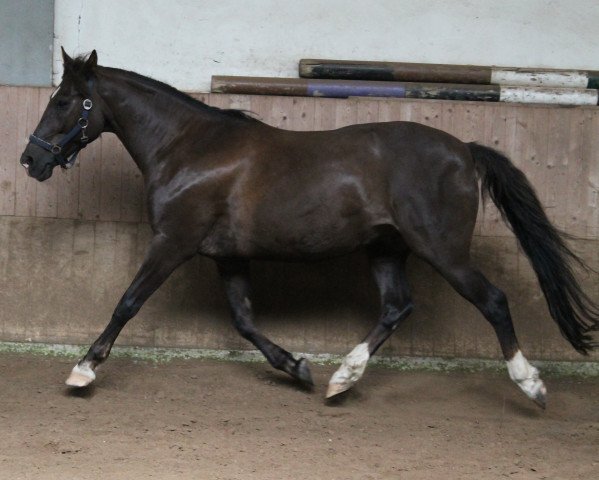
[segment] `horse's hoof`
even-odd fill
[[[301,358],[298,362],[296,368],[295,377],[305,384],[311,386],[315,385],[314,384],[309,367],[309,361],[305,358]]]
[[[73,369],[70,375],[66,381],[65,384],[71,387],[82,388],[87,386],[95,380],[96,376],[93,370],[89,366],[85,365],[81,365],[77,364]]]
[[[327,399],[349,390],[362,376],[364,372],[370,356],[368,348],[368,344],[364,342],[356,346],[344,359],[340,367],[335,372],[330,379],[326,395]]]
[[[510,378],[514,381],[525,394],[539,406],[544,409],[546,408],[546,400],[547,390],[543,382],[539,377],[539,372],[537,368],[529,364],[526,359],[519,350],[518,350],[511,360],[507,361],[508,370]]]
[[[326,394],[326,399],[329,399],[338,395],[350,389],[353,384],[348,382],[349,383],[329,383]]]
[[[532,399],[536,404],[544,410],[546,409],[546,401],[547,393],[545,387],[543,386],[536,394]]]

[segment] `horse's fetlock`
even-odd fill
[[[108,346],[103,345],[99,346],[92,346],[91,351],[93,357],[93,361],[96,363],[101,363],[107,359],[109,355],[110,351],[110,347]]]

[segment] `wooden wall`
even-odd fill
[[[0,240],[10,251],[0,253],[0,269],[6,282],[0,293],[0,312],[8,305],[11,317],[0,315],[0,339],[88,343],[100,331],[136,269],[148,238],[143,201],[143,181],[133,162],[113,135],[105,135],[81,153],[76,166],[68,172],[57,171],[49,181],[40,183],[28,178],[17,161],[48,100],[50,89],[0,86]],[[599,269],[599,211],[597,207],[599,183],[599,108],[591,107],[528,106],[466,102],[390,99],[331,99],[199,94],[195,97],[217,107],[247,109],[272,125],[296,130],[330,129],[361,122],[400,120],[415,121],[443,129],[466,141],[476,141],[502,150],[524,171],[537,190],[550,218],[562,229],[581,238],[572,245],[593,266]],[[264,306],[264,328],[291,350],[342,352],[357,342],[376,318],[377,303],[364,260],[359,258],[328,264],[332,271],[348,277],[364,271],[352,287],[349,277],[343,280],[347,288],[328,287],[324,279],[335,282],[323,267],[271,266],[257,275],[258,293]],[[247,348],[227,326],[225,302],[211,298],[218,293],[216,275],[204,260],[195,265],[208,271],[206,279],[186,267],[142,311],[139,319],[125,330],[120,343],[148,345],[200,346],[207,348]],[[416,263],[411,269],[417,306],[416,312],[387,345],[384,354],[497,356],[499,351],[492,331],[476,312],[445,285],[426,265]],[[534,358],[576,358],[549,319],[533,273],[492,204],[479,211],[473,256],[490,278],[507,291],[521,338]],[[321,276],[316,283],[325,293],[310,290],[317,298],[314,306],[302,305],[302,298],[291,298],[278,288],[288,272],[297,279],[284,279],[281,284],[291,288],[310,283],[310,276]],[[582,280],[592,298],[599,300],[599,281],[589,275]],[[180,287],[187,281],[207,297],[189,301],[190,287]],[[173,325],[164,325],[160,320],[169,311],[178,319]],[[61,284],[57,290],[51,286],[55,277]],[[296,327],[303,318],[308,326]],[[86,320],[81,323],[80,312],[85,312]],[[29,277],[32,271],[38,274],[37,280]],[[88,251],[96,252],[86,261]]]
[[[507,104],[397,99],[351,99],[347,100],[214,94],[199,94],[195,97],[217,107],[247,109],[269,124],[292,130],[320,130],[336,128],[354,123],[399,120],[415,121],[445,130],[465,141],[476,141],[497,148],[507,154],[526,174],[536,188],[552,220],[570,233],[586,238],[596,238],[599,234],[599,212],[597,208],[599,185],[599,109],[595,107],[530,106]],[[114,135],[106,134],[81,153],[75,168],[68,172],[57,171],[51,181],[41,184],[29,180],[17,160],[45,108],[51,89],[0,86],[0,137],[4,148],[0,153],[0,215],[138,222],[144,220],[143,181],[138,170]],[[491,207],[481,215],[481,227],[476,233],[484,235],[508,234]]]

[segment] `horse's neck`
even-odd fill
[[[203,114],[176,98],[171,97],[166,93],[159,93],[153,92],[142,86],[136,87],[133,81],[125,82],[118,78],[106,77],[102,79],[101,94],[108,110],[106,113],[110,122],[110,130],[117,135],[140,169],[145,177],[151,177],[155,171],[161,167],[160,163],[169,159],[160,153],[165,151],[164,147],[175,143],[178,137],[184,134],[191,121],[196,126],[213,121],[208,114]]]

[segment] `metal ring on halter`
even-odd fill
[[[89,123],[88,119],[82,117],[78,119],[78,123],[81,128],[83,129],[87,128],[87,127]]]
[[[61,145],[55,144],[51,146],[51,152],[55,155],[57,155],[61,153],[62,149]]]
[[[93,104],[91,100],[92,99],[84,99],[82,104],[84,109],[86,110],[90,110],[92,108]]]

